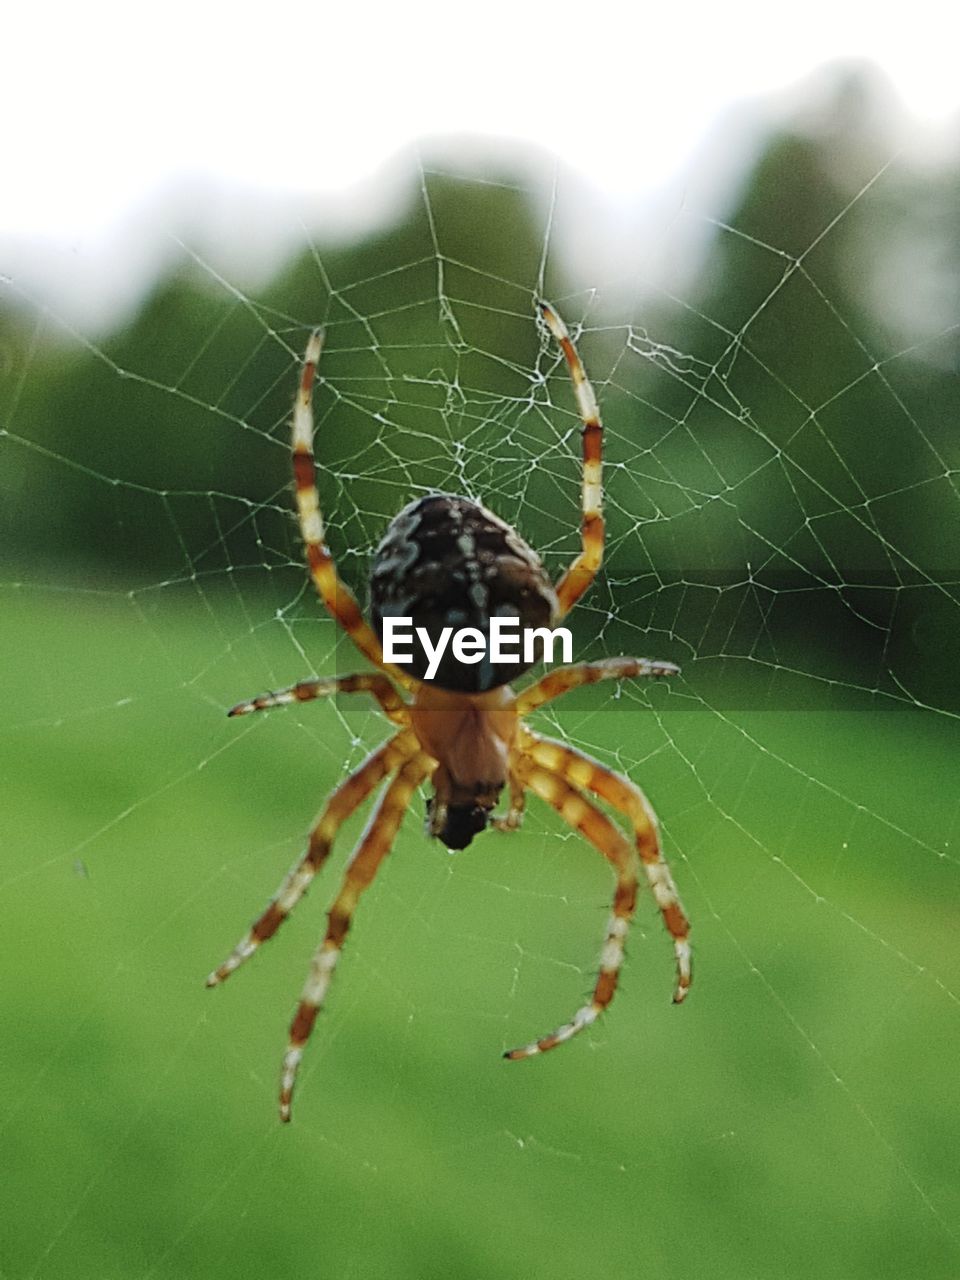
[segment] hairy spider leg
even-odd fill
[[[558,618],[564,617],[591,585],[602,562],[604,542],[604,522],[602,514],[602,426],[595,394],[564,323],[550,305],[541,300],[539,307],[541,314],[561,348],[572,380],[579,414],[583,423],[582,438],[583,471],[582,478],[582,549],[556,586],[559,605]]]
[[[668,866],[661,855],[656,815],[640,788],[626,777],[610,770],[588,755],[564,744],[524,730],[521,746],[524,752],[550,772],[561,776],[572,784],[596,795],[629,819],[634,831],[637,853],[664,923],[674,942],[677,978],[673,999],[676,1004],[684,999],[691,983],[691,953],[689,939],[689,924]]]
[[[386,671],[405,688],[413,688],[417,681],[398,668],[385,662],[380,641],[363,616],[355,596],[338,575],[332,556],[324,541],[324,529],[316,483],[316,470],[313,449],[314,427],[312,397],[317,366],[322,348],[323,332],[318,329],[311,334],[306,350],[292,421],[292,456],[298,516],[308,566],[317,590],[326,608],[359,649],[376,665]]]
[[[679,674],[680,668],[673,663],[642,658],[612,657],[592,662],[587,662],[555,669],[518,695],[516,706],[518,716],[523,716],[550,701],[580,686],[594,684],[603,680],[639,677],[659,677]]]
[[[433,759],[421,752],[406,761],[387,787],[348,865],[341,888],[328,913],[328,926],[323,940],[313,956],[309,972],[290,1030],[287,1050],[283,1059],[280,1094],[280,1117],[285,1122],[291,1118],[291,1101],[297,1073],[306,1045],[327,992],[360,896],[368,888],[391,846],[414,791],[435,766]]]
[[[622,833],[598,808],[559,773],[543,767],[527,757],[518,761],[518,769],[527,787],[553,807],[570,826],[584,836],[611,864],[616,872],[617,882],[597,979],[590,1002],[579,1009],[571,1020],[550,1033],[526,1045],[506,1052],[503,1056],[511,1061],[534,1056],[564,1043],[595,1021],[610,1003],[615,993],[630,921],[635,911],[638,886],[638,861],[636,852]]]
[[[509,800],[508,808],[505,814],[493,817],[490,825],[496,830],[503,832],[510,832],[518,830],[522,824],[525,808],[524,784],[515,769],[511,765],[508,776]]]
[[[267,693],[236,705],[227,713],[230,718],[255,712],[330,696],[339,693],[369,692],[376,700],[385,714],[393,723],[409,728],[410,720],[407,705],[398,694],[388,678],[384,675],[375,673],[362,673],[333,678],[313,678],[302,680],[293,685],[279,691]]]
[[[417,751],[419,745],[413,733],[399,733],[371,754],[355,771],[340,784],[329,798],[319,819],[309,834],[307,851],[286,876],[273,899],[223,963],[208,976],[206,983],[208,987],[220,984],[255,952],[262,943],[272,937],[302,897],[312,880],[329,856],[337,831],[380,782]]]

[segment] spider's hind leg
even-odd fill
[[[549,304],[541,301],[539,308],[545,322],[562,350],[573,385],[578,410],[582,424],[581,551],[559,581],[556,588],[559,605],[558,617],[564,617],[591,585],[602,562],[604,546],[604,521],[602,511],[602,443],[603,431],[595,394],[563,321]]]
[[[292,459],[298,519],[308,567],[318,593],[329,612],[358,648],[378,667],[388,672],[402,687],[409,688],[415,683],[405,672],[385,662],[380,640],[364,618],[356,598],[340,577],[326,541],[316,481],[313,441],[314,435],[313,390],[323,342],[323,331],[315,330],[311,335],[306,348],[292,421]]]

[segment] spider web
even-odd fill
[[[529,1272],[636,1274],[770,1275],[955,1274],[959,1249],[954,1068],[960,1024],[956,902],[957,567],[956,325],[909,326],[919,299],[883,308],[853,281],[864,258],[882,256],[870,285],[902,260],[881,230],[914,190],[906,161],[880,160],[790,221],[688,210],[661,228],[649,258],[699,252],[697,271],[666,284],[667,269],[579,283],[572,181],[495,181],[423,163],[402,230],[358,251],[310,237],[308,254],[274,295],[255,293],[184,240],[181,272],[149,300],[137,336],[86,338],[7,280],[22,336],[11,344],[2,422],[11,553],[3,587],[8,653],[4,892],[9,1003],[2,1124],[14,1179],[0,1276],[127,1275],[300,1274],[318,1246],[337,1275]],[[201,984],[279,883],[325,793],[386,734],[376,711],[348,699],[227,723],[223,708],[265,689],[357,666],[308,588],[290,508],[286,421],[306,332],[319,321],[328,329],[317,403],[322,497],[338,564],[360,594],[372,547],[404,502],[433,488],[468,494],[516,524],[557,576],[577,549],[579,425],[561,359],[532,317],[539,294],[558,304],[586,362],[606,419],[606,571],[572,618],[578,658],[625,652],[678,660],[684,674],[669,684],[593,688],[540,713],[535,723],[640,780],[661,814],[664,844],[694,926],[696,984],[682,1012],[669,1007],[671,950],[649,902],[638,913],[621,990],[603,1023],[557,1054],[509,1068],[497,1053],[561,1023],[589,991],[611,890],[602,861],[534,802],[518,836],[488,835],[455,859],[421,837],[419,804],[358,918],[305,1066],[291,1130],[275,1124],[275,1077],[290,1011],[359,820],[347,826],[335,864],[265,952],[215,994]],[[804,150],[785,141],[765,159],[782,182]]]

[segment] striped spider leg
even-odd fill
[[[580,552],[557,584],[558,618],[564,617],[591,585],[602,563],[605,527],[602,512],[602,426],[595,394],[579,356],[559,315],[544,301],[539,306],[541,314],[562,351],[573,383],[578,410],[583,424],[582,431],[581,533],[582,545]]]
[[[363,616],[355,596],[340,577],[324,537],[324,528],[316,482],[316,466],[313,448],[314,424],[312,401],[316,371],[322,349],[323,331],[317,328],[310,336],[304,358],[292,421],[292,459],[298,520],[309,570],[318,593],[329,612],[358,648],[378,667],[385,671],[403,687],[410,688],[415,683],[405,671],[384,661],[381,642]]]
[[[640,788],[626,777],[609,769],[585,753],[524,729],[521,738],[523,758],[518,767],[528,786],[554,807],[569,824],[586,836],[614,866],[617,872],[617,887],[606,941],[602,952],[600,973],[590,1004],[580,1009],[571,1021],[549,1035],[504,1055],[512,1060],[535,1055],[562,1043],[595,1020],[611,1001],[615,990],[627,932],[636,902],[636,867],[641,867],[665,925],[674,942],[676,977],[673,1003],[682,1003],[692,982],[689,925],[668,865],[661,855],[657,817]],[[629,819],[633,829],[635,848],[630,847],[619,830],[588,800],[583,791],[592,793]]]
[[[536,761],[603,799],[633,823],[638,853],[656,902],[675,943],[678,976],[674,1002],[682,1002],[691,983],[690,949],[688,940],[689,924],[681,906],[669,868],[660,855],[657,818],[641,789],[630,780],[576,749],[534,733],[523,726],[524,750]],[[673,663],[643,658],[613,657],[559,668],[522,692],[517,699],[517,710],[520,717],[576,688],[605,680],[638,677],[660,677],[679,674],[680,668]]]
[[[309,973],[290,1029],[287,1049],[283,1061],[280,1096],[280,1118],[289,1122],[293,1089],[305,1046],[325,997],[360,896],[368,888],[391,847],[414,792],[435,767],[435,761],[420,751],[404,762],[385,791],[348,865],[340,890],[329,911],[326,934],[312,959]]]
[[[314,877],[328,859],[338,830],[380,783],[413,756],[419,745],[411,732],[400,732],[377,749],[335,789],[310,833],[306,851],[289,872],[266,908],[229,955],[207,978],[207,987],[219,985],[255,952],[262,943],[272,937],[303,896]]]
[[[603,854],[616,870],[617,884],[606,940],[601,954],[601,968],[590,1003],[578,1010],[573,1019],[548,1035],[503,1055],[512,1061],[536,1055],[566,1041],[595,1020],[609,1004],[615,992],[628,929],[635,908],[638,869],[642,869],[674,944],[677,976],[673,1002],[683,1002],[692,979],[688,921],[667,863],[661,855],[656,815],[639,786],[582,752],[521,727],[514,767],[524,786],[538,794]],[[677,674],[679,668],[673,663],[623,657],[556,669],[517,697],[517,709],[520,716],[577,687],[606,679]],[[617,827],[583,793],[591,792],[630,820],[636,845],[631,846]]]
[[[530,1044],[508,1051],[503,1056],[510,1060],[518,1060],[544,1052],[570,1039],[585,1027],[592,1024],[610,1003],[615,992],[629,924],[635,909],[638,885],[637,858],[631,845],[606,815],[559,772],[539,764],[532,755],[525,753],[517,763],[518,772],[525,785],[559,813],[568,824],[586,838],[613,866],[617,879],[613,905],[601,958],[601,967],[590,1002],[578,1010],[570,1021]]]
[[[369,692],[376,699],[387,718],[399,725],[408,727],[410,723],[409,709],[387,677],[373,673],[362,673],[333,678],[314,678],[302,680],[282,690],[261,695],[253,699],[235,705],[227,714],[232,717],[281,706],[318,699],[340,693]]]

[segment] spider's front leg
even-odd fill
[[[524,783],[557,811],[570,826],[581,833],[611,864],[616,872],[617,882],[605,941],[601,954],[601,967],[590,1002],[579,1009],[571,1020],[547,1035],[503,1054],[508,1060],[518,1060],[547,1051],[565,1042],[594,1022],[609,1004],[615,993],[630,921],[635,909],[638,885],[638,860],[634,850],[621,832],[595,805],[559,774],[539,765],[527,755],[518,761],[517,768]]]
[[[280,1094],[280,1117],[285,1122],[290,1120],[292,1096],[297,1074],[304,1050],[325,997],[352,921],[352,916],[361,895],[368,888],[389,850],[415,790],[435,766],[435,760],[419,752],[403,764],[385,791],[350,861],[340,890],[328,913],[328,926],[324,938],[313,957],[309,973],[290,1030],[287,1049],[283,1061]]]
[[[310,835],[306,852],[288,873],[273,899],[226,959],[207,978],[207,987],[219,985],[255,952],[263,942],[271,938],[303,896],[312,880],[330,855],[337,831],[380,782],[417,750],[417,743],[412,733],[400,733],[376,750],[334,790]]]
[[[523,820],[525,806],[524,785],[512,767],[509,773],[509,806],[507,812],[501,816],[492,817],[490,824],[492,828],[501,832],[511,832],[519,829]]]
[[[683,1002],[691,984],[691,951],[689,939],[690,927],[669,868],[661,853],[657,817],[641,789],[629,779],[609,769],[588,755],[563,743],[523,730],[522,744],[524,752],[551,774],[561,776],[605,801],[629,820],[633,828],[637,854],[663,921],[674,942],[677,980],[673,998],[675,1003]]]

